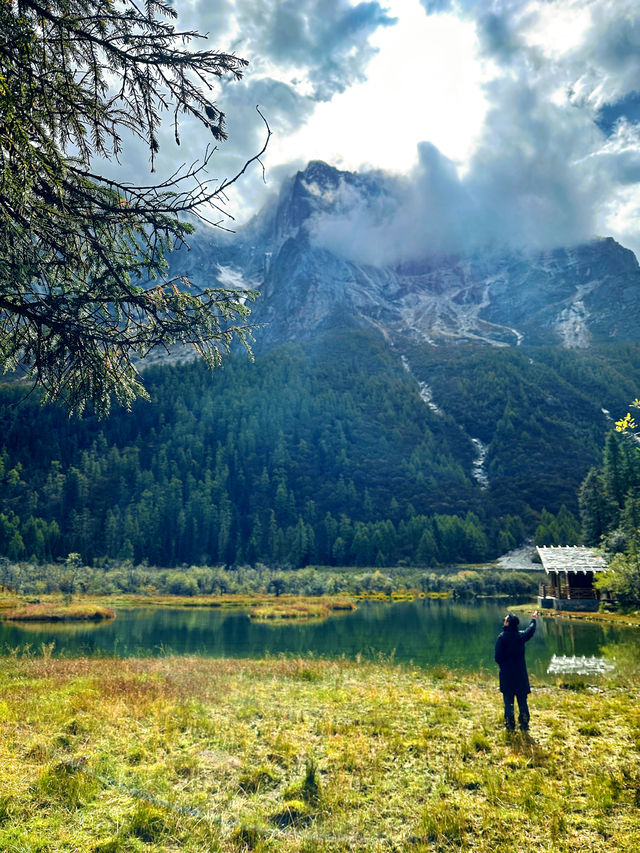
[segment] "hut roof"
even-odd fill
[[[541,559],[543,567],[547,573],[560,571],[570,573],[603,572],[608,570],[608,565],[604,556],[597,549],[581,546],[550,546],[546,547],[537,547],[537,551]]]

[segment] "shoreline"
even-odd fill
[[[0,620],[56,622],[97,621],[115,618],[118,609],[204,608],[217,609],[245,609],[257,620],[296,621],[302,619],[316,619],[356,610],[361,602],[393,603],[417,600],[449,600],[459,603],[490,600],[508,602],[513,599],[506,594],[480,595],[469,598],[458,597],[449,592],[423,592],[407,589],[386,593],[375,591],[355,594],[343,593],[333,595],[307,596],[284,593],[280,595],[262,593],[183,596],[162,594],[76,595],[70,603],[65,603],[59,594],[46,594],[39,597],[6,593],[0,593]],[[616,624],[632,627],[640,627],[640,611],[616,612],[559,611],[539,608],[534,601],[530,603],[506,605],[505,609],[520,613],[536,610],[542,618],[577,620]]]
[[[561,611],[553,609],[545,609],[532,605],[525,605],[519,604],[513,606],[509,609],[517,613],[530,612],[533,610],[537,610],[540,617],[544,618],[573,620],[576,621],[585,621],[623,625],[626,627],[640,627],[640,611],[634,611],[631,613],[609,612],[567,611]]]

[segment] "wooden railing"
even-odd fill
[[[585,599],[592,600],[600,598],[599,591],[592,588],[584,588],[576,587],[572,588],[566,585],[561,585],[557,587],[551,585],[539,584],[539,596],[547,598],[555,598],[567,600]]]

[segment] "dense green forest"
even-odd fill
[[[601,466],[590,469],[580,488],[579,495],[580,514],[582,525],[582,538],[585,544],[604,547],[611,557],[610,566],[612,570],[600,583],[614,593],[619,602],[637,604],[640,600],[640,454],[637,436],[632,433],[622,434],[612,431],[607,437]]]
[[[75,420],[53,406],[43,407],[19,385],[4,385],[0,397],[0,553],[11,560],[55,560],[77,551],[88,565],[127,560],[164,566],[264,564],[297,567],[311,564],[364,566],[445,564],[485,560],[514,546],[541,527],[547,540],[574,539],[577,488],[591,466],[600,464],[608,425],[601,408],[621,411],[640,383],[639,347],[611,347],[597,353],[476,347],[407,349],[412,372],[406,371],[398,355],[373,333],[335,330],[310,343],[286,345],[255,359],[235,355],[217,372],[195,363],[148,369],[145,378],[153,403],[137,402],[130,413],[120,410],[101,422],[90,414]],[[483,490],[472,474],[474,451],[470,435],[486,443],[489,487]],[[421,398],[417,379],[429,382],[443,414],[432,411]]]
[[[478,569],[399,567],[390,569],[316,566],[293,569],[270,568],[259,562],[254,566],[240,565],[229,568],[218,566],[194,566],[174,568],[164,568],[126,563],[92,567],[83,565],[77,554],[71,554],[66,560],[53,563],[10,563],[6,558],[0,557],[0,584],[4,587],[26,595],[37,596],[62,592],[69,601],[74,594],[103,595],[126,594],[194,596],[203,595],[252,595],[256,594],[318,596],[344,593],[369,597],[390,596],[398,591],[415,590],[425,594],[444,594],[462,598],[481,596],[530,596],[536,593],[540,577],[536,571],[505,571],[483,568]]]
[[[582,533],[585,544],[592,545],[604,544],[611,553],[621,552],[637,542],[640,525],[640,452],[635,438],[611,431],[606,438],[602,465],[591,469],[581,486],[579,494],[580,513],[582,521]]]
[[[628,410],[628,401],[636,396],[640,387],[640,345],[611,345],[590,350],[549,347],[492,348],[466,345],[457,347],[406,347],[416,376],[429,382],[440,407],[454,418],[468,433],[489,445],[487,464],[490,486],[491,514],[515,513],[526,519],[531,508],[537,512],[544,506],[555,514],[563,503],[575,514],[578,488],[589,468],[600,464],[606,435],[614,427],[608,413],[615,419]]]

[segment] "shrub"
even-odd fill
[[[165,816],[161,810],[150,803],[143,801],[138,801],[136,808],[129,821],[129,834],[134,836],[147,843],[152,843],[160,840],[168,833],[168,827]]]
[[[261,766],[243,773],[238,781],[238,785],[241,790],[248,794],[254,793],[262,790],[266,790],[275,787],[278,783],[279,779],[272,769],[266,766]]]

